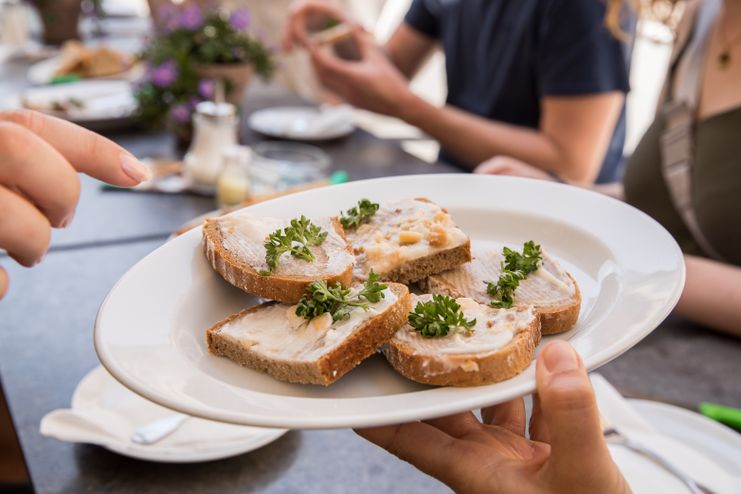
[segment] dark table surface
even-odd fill
[[[447,492],[445,487],[345,430],[329,431],[291,432],[262,449],[227,460],[191,465],[165,465],[128,459],[97,447],[64,443],[39,435],[39,420],[52,409],[68,407],[73,390],[80,379],[97,364],[92,342],[92,328],[97,308],[110,287],[132,265],[163,242],[169,233],[189,218],[214,208],[212,200],[193,196],[167,196],[105,191],[93,180],[83,179],[83,195],[73,227],[54,233],[52,251],[43,263],[31,271],[14,265],[7,257],[0,260],[12,278],[10,293],[0,304],[0,375],[35,490],[42,493],[61,492],[222,492],[323,492],[401,492]],[[616,385],[660,398],[694,403],[707,400],[741,407],[741,380],[736,379],[741,353],[741,343],[678,320],[670,320],[624,355],[599,370]],[[400,174],[456,171],[442,164],[427,164],[403,152],[396,142],[380,140],[360,130],[346,139],[321,145],[334,159],[335,167],[349,171],[351,179]],[[131,131],[110,135],[137,155],[168,155],[176,152],[168,134]],[[249,98],[248,110],[296,100],[280,92],[266,91]],[[6,66],[0,90],[18,86],[22,78]],[[244,130],[243,138],[249,142],[257,138]]]

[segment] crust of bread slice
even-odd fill
[[[464,387],[485,385],[503,381],[512,378],[528,367],[534,358],[534,350],[541,340],[540,317],[534,317],[529,325],[517,333],[509,343],[497,351],[481,354],[474,353],[451,355],[438,355],[421,353],[412,345],[397,339],[392,339],[381,347],[386,358],[396,371],[411,380],[430,385]]]
[[[248,264],[235,256],[223,247],[223,236],[216,219],[206,219],[203,226],[204,250],[207,259],[215,271],[231,284],[250,294],[260,297],[293,304],[298,303],[309,284],[318,280],[325,280],[329,284],[340,283],[348,286],[352,281],[352,263],[342,273],[325,276],[308,277],[304,276],[261,275]],[[345,238],[344,231],[340,223],[336,218],[332,218],[332,224],[339,235]],[[348,243],[347,249],[351,255],[352,250]]]
[[[392,281],[405,284],[413,283],[421,280],[433,273],[437,273],[455,268],[471,260],[470,240],[465,243],[447,250],[440,251],[428,256],[408,261],[385,274],[383,278]]]
[[[384,280],[406,284],[415,283],[433,274],[456,268],[472,259],[470,238],[466,242],[450,248],[432,253],[432,254],[412,260],[406,261],[385,273],[379,273]],[[424,197],[416,197],[412,200],[437,205],[431,200]],[[442,211],[447,213],[446,209],[441,207]]]
[[[388,287],[397,295],[397,300],[382,313],[366,321],[352,332],[343,342],[314,361],[301,361],[271,358],[220,334],[220,330],[224,325],[249,313],[275,303],[271,302],[246,309],[225,319],[206,330],[206,341],[209,351],[216,355],[226,357],[239,364],[268,374],[276,379],[293,383],[329,385],[335,382],[361,362],[375,353],[381,344],[389,340],[406,321],[411,308],[411,299],[407,287],[401,284],[391,283]]]
[[[581,295],[578,285],[573,277],[570,273],[565,273],[575,286],[575,294],[568,304],[556,306],[541,305],[534,305],[535,309],[539,316],[541,327],[541,334],[546,335],[558,334],[566,331],[572,328],[576,323],[579,316],[581,304]],[[427,293],[431,293],[447,295],[456,298],[467,296],[459,291],[455,286],[439,276],[432,275],[418,282],[419,287]],[[479,300],[480,304],[487,301]]]

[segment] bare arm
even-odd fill
[[[734,266],[699,257],[686,255],[685,259],[687,271],[686,284],[679,302],[675,310],[680,315],[690,320],[741,337],[741,268]]]
[[[392,36],[386,43],[383,50],[389,60],[406,78],[411,80],[431,53],[435,45],[435,40],[420,33],[405,23],[402,22]]]
[[[412,95],[406,104],[400,106],[400,117],[423,130],[439,141],[444,148],[461,159],[471,163],[478,163],[493,156],[504,155],[529,163],[543,170],[555,173],[570,182],[578,184],[592,183],[597,175],[622,107],[624,96],[621,92],[616,91],[601,94],[567,97],[544,97],[542,104],[543,110],[539,129],[531,129],[485,119],[449,106],[438,108]]]

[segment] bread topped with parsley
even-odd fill
[[[483,304],[490,304],[496,307],[508,307],[523,308],[533,305],[540,318],[542,334],[554,334],[563,332],[574,326],[579,316],[581,301],[580,291],[575,279],[538,245],[531,241],[524,243],[522,253],[506,247],[502,250],[473,245],[473,261],[455,269],[430,276],[421,282],[420,286],[427,292],[448,295],[454,297],[467,297]]]
[[[323,281],[313,282],[297,305],[270,302],[246,309],[214,325],[206,331],[207,346],[211,353],[228,358],[239,364],[267,374],[279,380],[295,383],[329,385],[335,382],[365,359],[374,354],[382,343],[388,340],[406,321],[412,304],[407,286],[394,283],[382,284],[372,275],[365,283],[346,288],[339,285],[329,285]]]
[[[321,218],[309,220],[303,216],[289,220],[254,216],[246,212],[238,212],[225,216],[206,220],[203,227],[203,240],[205,254],[211,265],[226,281],[248,293],[264,298],[289,303],[298,303],[310,283],[319,280],[347,285],[351,283],[354,257],[347,242],[341,225],[336,218]]]
[[[433,274],[457,267],[471,259],[469,238],[455,223],[447,211],[426,198],[409,198],[377,204],[365,199],[342,215],[341,219],[348,240],[356,257],[354,275],[357,280],[364,280],[370,271],[378,273],[382,279],[407,284],[415,282]]]
[[[469,298],[454,299],[444,295],[412,295],[413,312],[409,316],[407,324],[397,331],[388,343],[382,346],[382,351],[395,370],[406,377],[419,383],[446,386],[475,386],[496,383],[513,377],[529,366],[534,356],[534,351],[540,340],[540,325],[538,317],[532,307],[512,309],[497,309],[488,305],[480,304]]]

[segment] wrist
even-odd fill
[[[403,96],[401,97],[397,106],[395,117],[405,121],[408,124],[420,127],[420,122],[424,121],[424,116],[431,106],[430,104],[420,97],[415,94],[410,90],[407,90]]]

